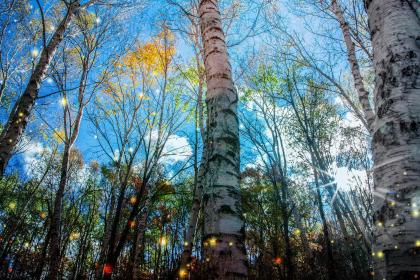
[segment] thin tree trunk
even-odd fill
[[[413,279],[420,275],[420,220],[418,216],[420,195],[420,42],[420,3],[415,0],[365,0],[367,10],[374,55],[375,81],[375,94],[374,98],[376,117],[373,138],[374,179],[374,221],[376,225],[373,244],[375,279]]]
[[[65,188],[68,176],[68,169],[69,163],[70,147],[66,142],[64,149],[62,160],[60,180],[58,190],[55,197],[53,211],[51,219],[50,230],[50,247],[49,251],[50,263],[49,279],[57,279],[59,272],[60,265],[61,261],[60,254],[61,230],[60,231],[61,225],[62,199],[64,195]]]
[[[201,0],[199,6],[200,24],[205,56],[205,64],[207,87],[207,94],[206,98],[208,111],[208,120],[206,139],[208,156],[205,177],[206,194],[203,199],[205,207],[205,231],[204,240],[210,239],[209,245],[205,249],[209,274],[208,277],[212,279],[247,279],[247,260],[244,242],[244,224],[240,202],[239,177],[239,128],[237,114],[237,107],[238,97],[233,82],[231,72],[218,4],[217,0]]]
[[[73,1],[68,7],[67,13],[64,18],[60,23],[48,44],[42,51],[39,61],[36,66],[34,71],[31,76],[28,84],[24,92],[16,103],[0,136],[0,177],[2,177],[8,162],[12,155],[13,151],[22,135],[23,134],[30,117],[35,101],[38,96],[40,86],[51,61],[59,45],[63,39],[66,30],[76,11],[80,6],[79,1]]]
[[[365,88],[358,61],[356,56],[355,45],[353,41],[352,41],[350,29],[348,24],[344,17],[343,13],[339,4],[336,0],[332,0],[331,5],[331,9],[340,24],[341,31],[342,31],[347,50],[347,55],[350,66],[355,88],[358,94],[358,98],[363,110],[364,116],[368,125],[370,132],[372,131],[372,127],[375,115],[369,101],[369,93]]]
[[[143,241],[146,229],[146,223],[149,216],[150,208],[148,204],[150,203],[147,203],[147,204],[143,206],[143,215],[140,215],[140,216],[137,228],[137,233],[135,241],[133,245],[132,260],[132,268],[131,275],[133,280],[138,279],[137,273],[138,275],[139,259],[139,253],[142,252],[143,248]],[[145,201],[148,202],[149,200]]]
[[[314,173],[316,188],[317,201],[323,228],[324,237],[325,241],[325,245],[327,250],[327,257],[328,279],[332,280],[336,279],[336,274],[334,264],[333,253],[331,245],[331,242],[330,235],[327,222],[325,216],[324,208],[319,184],[318,172],[314,166],[313,168]],[[314,160],[311,152],[312,161]]]

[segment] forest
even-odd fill
[[[95,279],[290,280],[420,280],[420,0],[0,0],[0,279]]]

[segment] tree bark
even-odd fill
[[[201,0],[199,5],[200,23],[204,51],[207,88],[206,98],[208,113],[206,141],[207,145],[207,163],[205,175],[205,182],[206,192],[203,198],[203,202],[205,206],[205,215],[204,240],[208,240],[203,244],[208,244],[205,249],[206,264],[208,271],[207,277],[211,279],[247,279],[247,261],[244,240],[245,229],[240,201],[239,170],[240,166],[239,155],[239,128],[237,114],[237,108],[238,96],[233,83],[224,34],[222,28],[221,19],[217,0]]]
[[[341,30],[343,34],[344,39],[347,50],[347,56],[354,82],[354,85],[358,95],[358,98],[363,110],[364,116],[368,125],[370,132],[372,131],[372,127],[375,116],[373,110],[369,101],[369,93],[365,88],[362,76],[360,72],[360,67],[356,56],[355,45],[352,39],[350,29],[348,24],[344,17],[343,13],[339,4],[336,0],[332,0],[331,5],[331,10],[335,15],[340,25]]]
[[[79,1],[75,1],[69,5],[66,15],[60,23],[48,44],[42,51],[39,61],[36,66],[34,71],[31,76],[28,84],[24,92],[16,103],[0,136],[0,177],[2,177],[8,162],[12,155],[13,151],[22,135],[29,120],[35,101],[38,96],[40,86],[51,61],[59,45],[63,39],[66,30],[76,11],[80,6]]]
[[[394,0],[366,0],[365,4],[367,9],[374,56],[375,80],[375,90],[374,99],[376,115],[373,137],[374,181],[374,220],[376,227],[373,246],[375,279],[415,279],[415,274],[420,275],[420,247],[418,243],[420,239],[420,220],[418,216],[420,195],[420,52],[420,22],[419,15],[420,3],[415,0],[398,1]]]
[[[68,169],[69,163],[70,147],[66,142],[65,146],[62,159],[61,172],[59,185],[58,190],[55,197],[53,211],[51,219],[50,228],[50,246],[49,251],[50,265],[49,278],[54,280],[58,278],[60,264],[61,260],[60,255],[61,229],[60,231],[61,225],[62,199],[64,195],[65,188],[68,176]]]

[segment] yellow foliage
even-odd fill
[[[56,142],[60,143],[64,141],[65,137],[65,134],[64,129],[60,129],[60,130],[55,129],[53,132],[53,138]]]
[[[147,76],[151,75],[156,76],[163,73],[169,65],[175,53],[174,36],[167,28],[149,41],[139,46],[133,51],[128,53],[122,60],[122,65],[133,70],[139,70],[143,72]]]

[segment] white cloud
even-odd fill
[[[186,137],[184,137],[176,135],[170,135],[163,149],[163,155],[162,159],[164,162],[169,164],[178,162],[179,161],[183,161],[188,159],[192,154],[192,149]]]
[[[24,152],[22,153],[22,157],[24,165],[24,170],[26,174],[31,175],[29,174],[33,172],[33,167],[38,165],[39,161],[41,160],[41,156],[44,151],[44,149],[43,145],[39,142],[29,142],[26,147]]]

